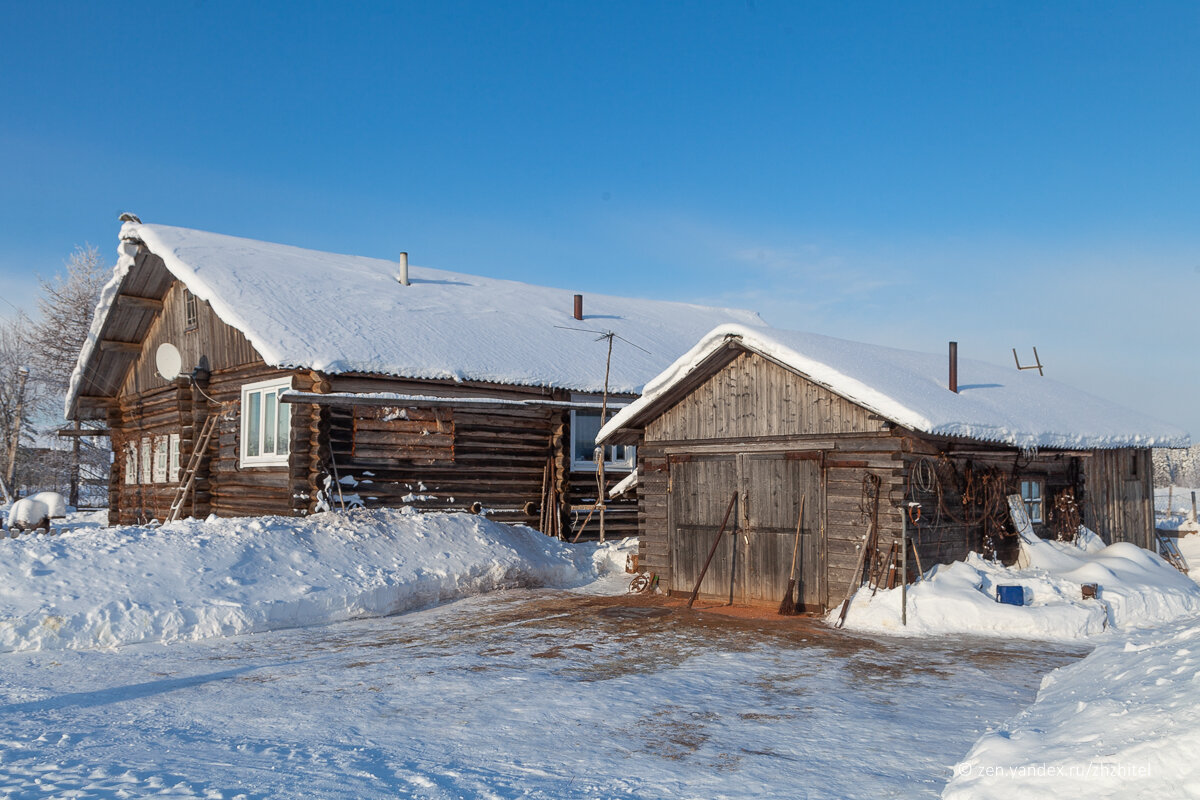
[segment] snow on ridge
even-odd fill
[[[905,350],[844,340],[817,334],[730,323],[715,327],[665,370],[647,383],[642,396],[611,419],[599,433],[602,440],[626,425],[731,340],[799,372],[820,385],[904,427],[933,435],[958,436],[1019,447],[1067,448],[1184,447],[1191,441],[1183,430],[1048,378],[973,359],[959,358],[959,393],[948,391],[946,356]]]
[[[561,329],[572,327],[616,332],[647,352],[618,343],[613,359],[610,390],[635,393],[673,356],[717,323],[729,321],[763,324],[756,312],[588,293],[585,298],[585,320],[573,320],[571,291],[411,265],[409,286],[398,283],[398,264],[387,260],[329,253],[170,226],[127,222],[120,236],[143,241],[196,296],[208,301],[219,318],[242,332],[270,366],[313,369],[330,373],[365,372],[428,379],[471,380],[592,391],[603,390],[605,351],[588,332]],[[347,313],[328,314],[331,301],[343,306]]]
[[[72,406],[82,386],[83,373],[98,344],[104,324],[114,304],[123,280],[134,265],[137,249],[134,243],[122,240],[118,248],[118,260],[112,271],[112,276],[102,289],[95,309],[90,327],[69,380],[65,401],[64,416],[69,418]]]
[[[565,544],[527,528],[509,526],[468,514],[419,514],[391,509],[319,514],[304,518],[274,517],[189,520],[161,527],[86,528],[51,537],[27,537],[0,543],[7,550],[0,566],[0,651],[110,647],[137,642],[190,640],[396,614],[473,594],[516,586],[577,586],[591,581],[624,559],[629,543],[602,548]]]
[[[1195,618],[1101,644],[1082,661],[1052,672],[1043,681],[1035,703],[1000,729],[983,735],[959,765],[942,795],[945,800],[1008,800],[1015,797],[1028,798],[1088,797],[1098,800],[1122,800],[1133,797],[1194,797],[1200,784],[1200,764],[1194,756],[1200,745],[1200,691],[1200,620]]]

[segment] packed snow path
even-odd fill
[[[986,730],[997,727],[1033,701],[1042,675],[1085,654],[1076,646],[1007,641],[865,639],[795,620],[749,622],[643,604],[638,598],[588,596],[555,590],[513,590],[397,617],[167,645],[142,643],[114,650],[17,652],[0,655],[0,795],[7,797],[416,797],[840,798],[937,797],[956,764]]]

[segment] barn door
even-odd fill
[[[733,492],[737,489],[737,461],[735,455],[723,456],[697,456],[671,460],[670,469],[669,543],[672,568],[670,590],[679,593],[691,593],[708,556]],[[727,533],[718,547],[701,586],[701,594],[728,597],[732,588],[733,538]],[[738,521],[731,515],[729,528]]]
[[[824,604],[820,548],[821,486],[820,462],[807,453],[768,453],[739,455],[739,483],[742,489],[741,524],[737,539],[735,594],[744,603],[777,603],[783,599],[789,579],[801,499],[805,498],[804,518],[797,554],[797,600],[810,610],[820,610]]]
[[[807,497],[797,561],[798,602],[816,611],[825,604],[821,559],[821,463],[805,454],[778,453],[673,457],[670,468],[669,542],[671,566],[671,591],[690,594],[703,567],[733,493],[738,492],[738,502],[728,528],[736,527],[736,535],[726,534],[716,552],[700,587],[702,594],[732,602],[778,604],[782,599],[788,582],[801,496]]]

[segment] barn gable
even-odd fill
[[[836,433],[877,433],[886,431],[892,426],[877,415],[755,352],[738,348],[732,360],[656,417],[645,429],[646,442],[664,442],[676,440],[707,440],[809,436]]]

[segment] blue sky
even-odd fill
[[[963,355],[1006,364],[1013,348],[1038,347],[1049,374],[1200,433],[1200,375],[1195,310],[1200,284],[1200,5],[1192,3],[808,3],[765,0],[697,3],[22,3],[0,0],[0,214],[0,296],[19,307],[31,303],[38,274],[53,274],[76,244],[93,242],[111,259],[121,210],[153,221],[388,259],[407,249],[415,263],[572,288],[753,307],[774,325],[936,352],[957,338]]]

